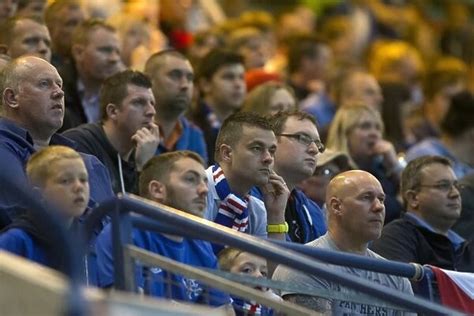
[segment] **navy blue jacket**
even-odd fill
[[[324,235],[327,231],[327,225],[324,214],[320,207],[315,202],[310,199],[300,190],[296,188],[292,190],[288,203],[292,203],[297,215],[299,224],[301,225],[301,243],[307,243]],[[257,197],[263,201],[263,193],[257,188],[253,188],[251,191],[251,195]],[[286,240],[289,241],[294,241],[287,233]],[[288,212],[288,205],[287,210]]]
[[[21,196],[15,194],[9,190],[9,183],[14,183],[21,187],[29,188],[25,169],[26,163],[30,157],[35,151],[33,140],[27,130],[19,126],[14,122],[4,118],[0,118],[0,164],[2,168],[2,177],[3,185],[0,191],[0,212],[7,213],[10,217],[15,216],[12,210],[28,208],[28,205],[23,205]],[[85,163],[89,175],[90,197],[89,206],[92,207],[108,198],[114,196],[109,173],[102,163],[95,157],[91,155],[81,153]],[[51,139],[50,145],[61,145],[75,148],[75,144],[68,139],[58,134],[54,134]]]

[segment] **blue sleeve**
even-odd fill
[[[308,199],[309,203],[309,207],[311,211],[310,215],[311,215],[313,222],[313,224],[316,230],[316,234],[317,234],[316,238],[323,236],[327,232],[327,228],[326,217],[324,213],[318,205],[313,201]]]
[[[21,196],[19,196],[18,192],[10,189],[12,184],[21,188],[29,188],[24,167],[24,161],[28,160],[29,153],[25,151],[23,154],[25,156],[23,161],[21,158],[21,153],[18,153],[7,144],[3,144],[0,148],[0,164],[2,167],[2,175],[1,179],[2,187],[0,191],[0,208],[5,209],[14,209],[17,205],[22,205]],[[13,214],[7,214],[11,218]]]
[[[97,282],[99,287],[111,287],[114,283],[114,266],[112,245],[111,234],[111,226],[109,223],[103,230],[99,235],[96,242],[95,246],[95,250],[97,258]]]
[[[204,160],[207,166],[209,162],[209,158],[207,150],[207,145],[205,141],[204,135],[201,129],[195,125],[184,118],[181,118],[181,122],[183,126],[183,134],[176,145],[176,150],[190,150],[195,152],[201,156]]]
[[[27,233],[22,230],[15,228],[8,230],[0,235],[0,248],[17,255],[25,258],[32,259],[33,257],[32,251],[33,247],[33,242],[31,238],[27,234]]]
[[[90,195],[92,201],[96,203],[100,203],[105,200],[114,196],[110,175],[106,168],[98,158],[92,155],[81,153],[81,155],[83,158],[89,175]],[[89,205],[89,207],[93,207],[96,205]]]

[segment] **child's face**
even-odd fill
[[[230,270],[231,273],[245,274],[250,275],[256,277],[262,277],[267,278],[267,267],[266,260],[262,258],[247,252],[242,252],[236,257]]]
[[[50,167],[53,171],[51,172],[49,177],[46,181],[43,190],[43,194],[46,199],[58,207],[64,213],[63,215],[67,217],[77,217],[83,214],[87,206],[89,199],[89,191],[88,174],[86,168],[82,159],[62,159],[55,162]]]

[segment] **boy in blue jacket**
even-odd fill
[[[89,199],[89,190],[88,173],[83,160],[79,153],[69,147],[61,146],[48,146],[32,155],[27,164],[26,171],[30,184],[41,193],[42,198],[59,212],[64,224],[73,230],[77,225],[79,217],[85,213]],[[48,236],[48,232],[43,230],[37,219],[27,209],[25,213],[17,218],[0,233],[0,248],[52,268],[59,269],[63,260],[61,254],[53,253],[52,246],[55,241]]]

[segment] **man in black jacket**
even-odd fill
[[[154,123],[155,109],[155,101],[151,88],[151,82],[143,73],[127,70],[116,74],[104,81],[100,93],[100,99],[102,122],[85,124],[63,133],[68,137],[76,142],[80,151],[94,155],[105,164],[111,175],[114,192],[125,192],[138,193],[138,172],[149,159],[153,157],[159,142],[159,127]]]
[[[474,272],[474,254],[469,243],[451,229],[460,216],[461,210],[461,203],[460,186],[457,181],[449,160],[440,156],[423,156],[410,162],[402,174],[401,184],[403,196],[407,211],[403,217],[386,225],[382,232],[382,236],[372,244],[371,249],[388,259],[399,261],[433,265],[444,269],[468,272]]]

